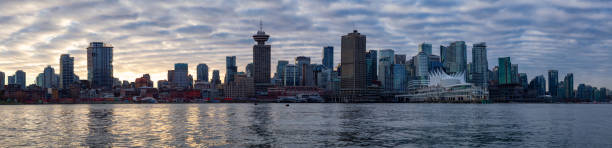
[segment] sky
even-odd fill
[[[252,61],[253,34],[257,33],[259,21],[263,21],[263,30],[271,36],[268,44],[272,44],[272,67],[276,66],[277,60],[292,60],[298,56],[310,56],[314,63],[321,63],[322,47],[330,45],[335,47],[335,65],[340,61],[340,37],[356,29],[367,36],[367,49],[394,49],[397,54],[416,55],[418,43],[426,42],[433,44],[435,54],[439,54],[439,45],[447,45],[453,41],[465,41],[468,46],[468,57],[470,62],[472,43],[487,42],[489,69],[498,64],[498,57],[511,57],[512,64],[519,64],[519,72],[528,74],[529,80],[538,75],[546,75],[548,69],[559,69],[561,81],[566,73],[574,73],[574,85],[585,83],[598,87],[612,88],[612,1],[606,0],[403,0],[359,0],[345,1],[323,0],[193,0],[102,0],[98,1],[46,0],[37,1],[25,0],[2,0],[0,4],[0,70],[11,76],[17,70],[25,70],[28,84],[33,83],[36,76],[49,64],[59,73],[59,59],[61,54],[68,53],[75,57],[75,73],[83,79],[87,77],[86,48],[90,42],[100,41],[112,44],[114,48],[114,76],[122,80],[132,81],[148,72],[154,81],[166,79],[168,70],[173,69],[174,63],[189,63],[189,73],[195,77],[197,64],[206,63],[211,70],[219,69],[223,79],[225,56],[237,56],[238,71],[245,71],[245,66]]]

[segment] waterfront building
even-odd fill
[[[415,72],[415,76],[420,77],[427,77],[429,74],[429,67],[428,67],[430,63],[429,60],[429,56],[424,52],[419,52],[414,58],[414,64]]]
[[[233,81],[234,76],[237,72],[236,60],[236,56],[226,56],[226,72],[225,79],[224,83],[227,83]]]
[[[71,85],[72,84],[76,81],[74,71],[74,57],[72,57],[68,54],[62,54],[60,57],[60,73],[59,82],[60,80],[59,88],[62,89],[69,89]]]
[[[428,55],[432,55],[432,44],[424,43],[422,43],[418,45],[418,52],[424,52]]]
[[[153,81],[151,79],[149,74],[143,74],[143,76],[139,78],[136,78],[134,82],[134,88],[148,87],[151,88],[153,87]],[[159,84],[158,85],[159,87]]]
[[[293,64],[287,64],[284,69],[284,75],[283,73],[284,78],[283,79],[284,81],[283,86],[298,86],[298,80],[299,74],[298,70],[299,71],[297,66]]]
[[[557,97],[558,95],[557,90],[558,92],[558,71],[556,70],[549,70],[548,73],[548,82],[549,94],[554,97]]]
[[[285,60],[279,60],[277,64],[275,75],[276,83],[274,83],[278,86],[280,86],[284,85],[284,69],[289,62]]]
[[[565,90],[564,91],[564,96],[568,98],[575,98],[574,87],[573,73],[567,73],[567,74],[564,79],[564,86],[563,86]]]
[[[253,70],[252,74],[253,78],[253,82],[255,86],[255,91],[257,91],[257,94],[264,94],[271,85],[271,45],[266,45],[266,41],[271,37],[264,32],[262,23],[260,21],[260,28],[254,36],[253,34],[253,39],[258,43],[253,46]]]
[[[432,72],[438,70],[443,70],[443,64],[441,62],[441,57],[437,55],[429,55],[429,64],[428,68],[429,72]]]
[[[489,87],[488,86],[488,63],[487,54],[486,43],[482,42],[481,43],[473,44],[472,52],[472,56],[471,75],[471,82],[477,86],[485,88]]]
[[[91,84],[91,87],[97,89],[111,89],[114,83],[113,68],[113,46],[102,42],[91,42],[87,50],[87,61],[88,75],[88,79]]]
[[[520,84],[519,81],[518,65],[519,64],[512,64],[511,67],[511,80],[512,84]]]
[[[528,90],[533,92],[531,96],[532,97],[536,97],[545,96],[546,94],[546,80],[543,75],[539,75],[532,79],[529,83]]]
[[[464,41],[456,41],[451,43],[448,47],[441,46],[440,53],[441,51],[441,58],[444,69],[447,73],[451,74],[463,72],[464,74],[467,70],[467,46],[466,46]]]
[[[5,73],[1,71],[0,72],[0,90],[4,90],[5,84],[6,86],[5,81]]]
[[[15,72],[14,78],[15,84],[17,84],[23,89],[27,88],[26,87],[26,73],[24,72],[25,71],[19,70]]]
[[[374,84],[374,82],[378,80],[377,73],[377,62],[378,64],[377,60],[378,54],[377,50],[369,50],[366,54],[366,85],[369,86],[373,84]]]
[[[413,102],[480,102],[488,99],[488,92],[481,87],[476,87],[472,84],[466,83],[464,73],[448,74],[443,71],[439,70],[433,72],[428,75],[429,79],[426,87],[418,88],[414,92],[395,96],[396,100],[400,101]]]
[[[314,78],[311,65],[311,57],[299,56],[295,58],[295,65],[296,65],[298,69],[297,74],[298,78],[296,83],[297,83],[298,86],[314,86]]]
[[[341,77],[341,90],[343,95],[352,96],[349,98],[356,99],[363,99],[361,98],[352,97],[361,94],[365,91],[367,87],[366,82],[366,65],[365,61],[366,47],[366,36],[361,34],[356,30],[352,31],[354,32],[348,34],[341,37],[341,61],[342,69],[340,79]],[[350,100],[353,101],[358,101],[356,100]]]
[[[247,75],[245,74],[235,74],[234,77],[233,81],[227,83],[223,86],[223,90],[225,97],[230,98],[238,99],[239,98],[250,98],[254,97],[255,88],[253,87],[255,86],[253,83],[254,81],[252,77],[247,77]]]
[[[383,49],[385,50],[380,50],[379,53],[380,53],[378,63],[379,63],[378,68],[378,75],[379,81],[383,90],[388,92],[393,91],[393,66],[395,59],[395,55],[393,50],[391,49]]]
[[[396,93],[404,93],[406,90],[407,83],[406,65],[404,64],[393,64],[392,67],[392,75],[393,83],[392,81],[393,87],[393,91]]]
[[[195,80],[202,82],[208,82],[209,80],[209,75],[208,77],[209,71],[209,66],[208,68],[207,64],[202,63],[197,65],[197,79]]]
[[[525,89],[527,89],[529,84],[528,82],[528,78],[526,73],[520,73],[518,74],[519,76],[519,84]]]
[[[498,74],[499,78],[498,79],[498,83],[499,85],[508,84],[512,84],[512,73],[511,69],[512,65],[510,59],[510,57],[501,57],[503,58],[499,58],[499,65]]]
[[[213,70],[212,75],[211,83],[214,85],[221,84],[220,76],[219,71],[220,70]]]
[[[329,69],[333,69],[334,64],[334,50],[333,46],[327,46],[323,47],[323,56],[322,63],[325,67]]]
[[[188,64],[186,63],[176,63],[174,66],[174,74],[173,81],[172,81],[174,86],[179,87],[185,89],[191,88],[188,76]]]

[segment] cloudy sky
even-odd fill
[[[89,42],[102,41],[114,45],[114,75],[122,80],[133,80],[145,73],[150,73],[154,80],[166,79],[167,70],[173,69],[173,63],[189,63],[190,73],[194,75],[197,63],[206,63],[213,69],[219,69],[224,74],[225,56],[237,55],[239,71],[244,71],[245,65],[252,61],[252,35],[257,31],[259,19],[263,21],[265,30],[271,37],[273,67],[277,60],[291,60],[298,56],[310,56],[314,62],[320,63],[322,46],[331,45],[336,47],[335,62],[339,63],[339,52],[340,36],[351,31],[355,28],[367,36],[367,49],[392,48],[399,54],[415,55],[418,43],[425,42],[433,44],[435,53],[439,53],[439,44],[447,45],[452,41],[462,40],[468,43],[468,56],[471,60],[471,44],[485,41],[488,46],[489,69],[497,64],[497,57],[510,56],[513,64],[519,64],[519,71],[527,73],[530,79],[537,75],[546,75],[546,69],[556,69],[560,71],[560,80],[568,72],[574,73],[575,83],[587,83],[595,86],[612,88],[612,2],[608,0],[468,0],[461,1],[449,0],[434,1],[430,0],[357,0],[351,1],[307,0],[302,1],[286,0],[205,0],[191,1],[151,0],[57,1],[1,0],[0,5],[0,70],[9,75],[20,69],[27,72],[28,83],[33,83],[35,77],[47,64],[59,71],[59,54],[68,53],[75,57],[75,72],[82,78],[86,78],[86,48]]]

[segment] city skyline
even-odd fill
[[[352,3],[348,2],[331,2],[323,4],[331,7],[326,11],[299,10],[310,15],[288,14],[275,15],[270,13],[276,10],[286,11],[293,10],[291,3],[276,2],[251,2],[255,8],[243,8],[246,4],[226,4],[218,1],[218,6],[203,7],[199,4],[190,4],[190,9],[169,14],[150,13],[153,8],[161,8],[160,3],[143,5],[141,10],[130,10],[140,2],[114,2],[113,1],[63,4],[23,4],[29,6],[19,12],[8,12],[1,15],[0,23],[7,27],[0,35],[0,54],[6,58],[0,58],[0,70],[7,76],[14,74],[16,70],[24,70],[27,75],[27,84],[33,84],[36,76],[49,64],[58,72],[60,54],[69,54],[74,57],[74,71],[82,80],[87,77],[86,48],[90,42],[101,41],[112,44],[114,48],[113,71],[115,76],[122,80],[132,81],[146,73],[150,74],[154,82],[167,78],[167,70],[172,69],[175,63],[188,63],[189,74],[196,76],[196,64],[203,63],[209,64],[209,73],[219,69],[222,79],[225,74],[225,56],[236,56],[236,64],[240,72],[252,59],[252,46],[255,42],[249,37],[257,31],[259,19],[264,20],[264,28],[271,37],[268,44],[272,45],[271,67],[275,67],[278,60],[293,61],[294,57],[305,56],[312,58],[313,63],[321,63],[322,48],[329,45],[334,47],[334,66],[340,63],[340,36],[355,29],[368,36],[367,49],[393,49],[396,54],[416,55],[418,44],[424,42],[433,44],[433,54],[439,54],[439,45],[446,46],[455,41],[466,41],[467,53],[472,51],[471,45],[481,42],[487,42],[489,70],[496,66],[498,57],[512,57],[512,64],[518,64],[520,73],[527,73],[529,81],[539,75],[547,75],[547,70],[559,70],[559,80],[568,73],[574,73],[574,85],[583,83],[599,87],[611,87],[612,80],[606,76],[612,74],[612,65],[606,60],[611,58],[609,33],[610,24],[605,24],[606,19],[612,18],[609,13],[592,13],[583,9],[606,10],[610,5],[582,2],[572,6],[552,1],[554,5],[547,5],[542,2],[477,2],[478,8],[469,8],[469,2],[460,2],[447,5],[416,2],[410,5],[399,5],[411,8],[422,8],[410,12],[400,11],[390,12],[393,7],[391,3],[373,4],[373,8],[388,8],[379,10],[367,7],[369,2]],[[99,4],[118,3],[110,9],[99,13],[75,16],[71,14]],[[508,13],[519,11],[512,6],[531,5],[537,10],[530,10],[537,15],[544,15],[536,20],[519,17],[531,12],[518,13],[514,16]],[[502,8],[507,11],[496,11],[490,15],[484,15],[484,20],[493,24],[478,24],[473,11],[485,11],[488,8]],[[432,9],[438,6],[452,8],[460,14],[440,17],[424,9]],[[557,26],[540,22],[560,17],[566,21],[584,17],[567,25]],[[216,17],[226,15],[238,17],[213,24],[206,23]],[[577,26],[584,19],[603,19],[584,28]],[[197,11],[224,9],[233,9],[207,15],[195,15]],[[5,10],[22,5],[15,2],[0,2]],[[304,2],[312,5],[300,5],[311,8],[322,2]],[[396,15],[405,17],[397,22],[390,22]],[[474,30],[473,27],[484,27],[492,32]],[[187,20],[179,21],[181,14],[189,14]],[[97,20],[115,22],[119,25],[106,22],[92,25]],[[426,13],[422,18],[407,15]],[[467,15],[465,20],[451,17]],[[562,35],[569,30],[574,30],[574,34]],[[442,26],[443,30],[427,29]],[[496,25],[509,28],[494,29]],[[544,14],[544,10],[556,10]],[[571,59],[564,58],[569,56],[576,57]],[[413,25],[408,21],[417,21]],[[507,27],[515,24],[519,27]],[[472,58],[470,53],[467,60]]]

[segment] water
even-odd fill
[[[125,147],[162,147],[166,146],[187,147],[370,147],[376,146],[385,147],[455,147],[459,146],[468,147],[600,147],[612,147],[612,105],[572,104],[372,104],[292,104],[288,107],[283,104],[117,104],[113,105],[28,105],[0,106],[0,147],[106,147],[110,146]]]

